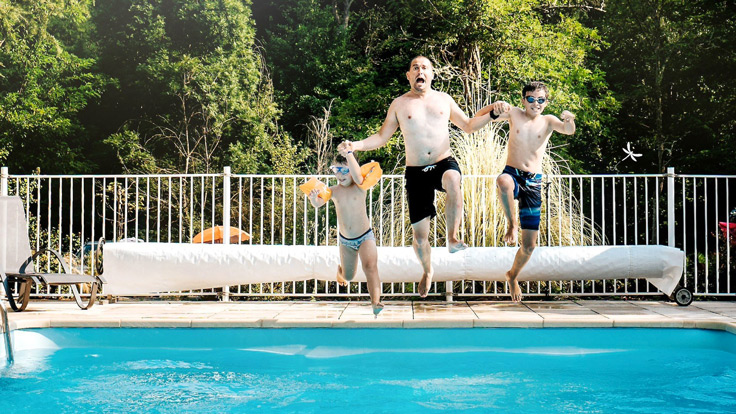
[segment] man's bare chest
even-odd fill
[[[449,121],[450,109],[448,106],[438,102],[429,102],[431,103],[410,101],[397,112],[400,124],[405,127],[423,126],[429,124],[445,124]]]

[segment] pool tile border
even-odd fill
[[[71,327],[122,328],[272,328],[277,329],[300,328],[394,328],[399,329],[448,328],[687,328],[719,330],[736,334],[736,302],[695,302],[689,307],[677,307],[667,302],[647,301],[586,301],[527,302],[516,304],[505,302],[387,302],[387,309],[375,320],[366,302],[208,302],[202,303],[180,302],[136,302],[108,304],[83,312],[70,303],[55,301],[35,303],[26,312],[10,314],[10,329]]]

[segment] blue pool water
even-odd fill
[[[526,413],[736,413],[736,335],[723,332],[675,329],[343,329],[43,329],[16,331],[16,363],[9,368],[0,361],[0,405],[4,412],[97,412],[180,412],[359,413],[429,413],[433,412]]]

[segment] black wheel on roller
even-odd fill
[[[692,292],[688,289],[683,287],[677,287],[672,295],[672,299],[680,306],[688,306],[693,300],[693,296]]]

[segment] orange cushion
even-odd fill
[[[382,175],[382,170],[378,162],[372,161],[361,166],[361,173],[364,179],[362,184],[358,185],[358,187],[364,190],[368,190],[372,187],[378,182]]]
[[[328,186],[314,177],[298,187],[308,196],[312,190],[316,188],[320,190],[319,197],[326,201],[327,201],[331,198],[332,192]]]

